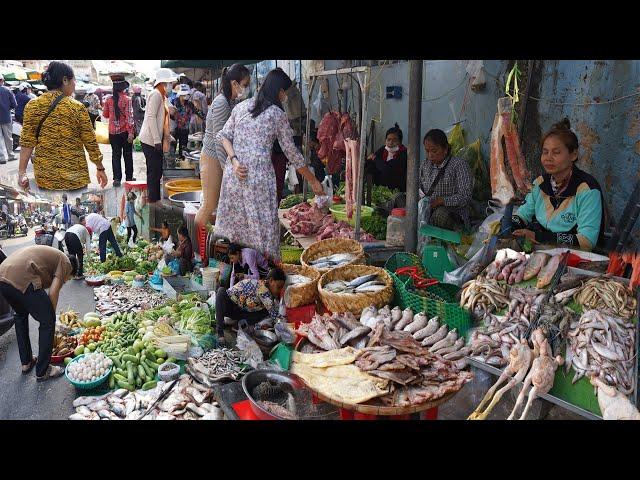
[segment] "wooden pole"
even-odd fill
[[[414,252],[416,248],[418,227],[418,201],[420,153],[421,118],[423,72],[423,60],[410,60],[409,65],[409,78],[410,82],[409,91],[408,147],[407,169],[406,218],[405,251]]]

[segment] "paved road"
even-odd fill
[[[28,375],[22,375],[14,328],[0,336],[0,420],[9,419],[66,419],[73,411],[71,403],[76,396],[75,388],[66,381],[63,377],[45,382],[36,382],[35,369]],[[59,309],[70,307],[84,315],[88,311],[94,310],[93,290],[83,282],[72,280],[61,289],[59,301]],[[8,255],[26,246],[33,245],[33,231],[30,231],[29,236],[2,241],[3,251]],[[30,337],[34,354],[37,354],[38,336],[38,323],[30,317]]]

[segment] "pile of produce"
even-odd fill
[[[373,237],[378,240],[386,240],[387,224],[387,220],[383,217],[376,213],[374,213],[370,216],[361,218],[361,229],[368,233]],[[366,240],[369,241],[374,241],[372,240]]]
[[[81,325],[79,319],[78,312],[72,311],[74,310],[70,310],[59,315],[59,321],[62,325],[71,329],[79,328]]]
[[[279,207],[281,209],[288,209],[293,207],[299,204],[303,203],[303,194],[291,194],[281,200]],[[309,199],[314,197],[314,193],[308,193],[308,197]]]
[[[156,387],[146,391],[140,390],[132,392],[123,388],[101,396],[84,396],[76,398],[73,403],[76,412],[69,417],[70,420],[138,420],[144,416],[143,420],[218,420],[223,418],[223,413],[216,402],[212,401],[212,391],[194,381],[187,375],[182,375],[167,397],[148,411],[158,398],[172,386],[173,382],[158,382]]]
[[[203,385],[210,387],[213,383],[228,379],[236,381],[246,373],[247,368],[244,364],[244,357],[240,351],[226,348],[221,348],[207,351],[202,357],[194,358],[188,358],[187,363],[186,372],[190,374],[195,380]]]
[[[86,345],[90,351],[94,351],[97,346],[96,344],[102,340],[103,334],[106,327],[100,326],[96,327],[90,327],[85,329],[80,336],[79,341],[79,345]]]
[[[575,293],[574,297],[576,302],[580,305],[588,309],[599,308],[603,310],[610,310],[613,314],[626,319],[633,317],[636,313],[637,301],[633,294],[622,284],[610,278],[604,277],[597,277],[589,280]]]
[[[462,286],[460,304],[464,308],[466,308],[473,312],[478,307],[485,311],[493,309],[498,311],[509,305],[509,286],[502,284],[495,280],[479,277],[477,279],[471,280]]]
[[[79,383],[87,383],[95,381],[106,375],[111,369],[113,362],[102,353],[88,353],[78,360],[68,365],[67,370],[68,377],[73,381]]]
[[[635,357],[635,325],[621,318],[608,315],[597,310],[589,310],[584,312],[579,321],[572,324],[568,336],[566,355],[566,373],[571,366],[576,372],[572,382],[576,382],[583,376],[596,377],[608,385],[616,387],[622,394],[629,395],[635,390],[634,363],[637,361]]]
[[[136,288],[125,285],[107,285],[99,287],[93,289],[96,299],[96,310],[101,314],[106,316],[118,312],[127,312],[131,311],[136,312],[153,308],[166,303],[166,297],[162,294],[148,288]]]
[[[176,362],[174,358],[168,358],[167,353],[159,349],[155,349],[149,342],[143,342],[140,340],[136,340],[131,347],[127,348],[126,352],[116,356],[110,357],[113,361],[115,368],[113,375],[110,379],[110,387],[115,389],[115,385],[122,388],[132,391],[141,388],[144,390],[155,388],[157,371],[159,366],[168,361]]]
[[[134,341],[138,339],[138,323],[133,313],[118,313],[105,320],[103,338],[97,343],[97,350],[105,353],[111,357],[121,356],[127,348],[133,345]]]
[[[74,350],[76,346],[76,340],[72,337],[56,332],[54,335],[54,340],[53,345],[52,356],[63,356],[71,354]]]

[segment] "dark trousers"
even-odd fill
[[[133,233],[133,241],[135,244],[138,234],[138,230],[136,225],[131,226],[133,227],[127,227],[127,243],[128,243],[131,236],[132,231]]]
[[[89,112],[89,115],[94,131],[96,127],[96,120],[99,116],[99,114],[94,114]]]
[[[100,258],[101,262],[105,262],[106,258],[106,246],[108,240],[115,252],[118,257],[122,257],[123,256],[120,249],[114,234],[111,228],[109,228],[103,232],[99,236],[99,250]]]
[[[175,137],[178,143],[178,156],[183,156],[183,151],[186,147],[188,142],[189,130],[188,128],[182,129],[176,127],[175,133]]]
[[[14,311],[14,322],[20,358],[22,365],[29,365],[33,356],[29,335],[29,328],[28,319],[30,314],[39,324],[38,351],[38,358],[36,366],[36,376],[45,376],[49,365],[53,347],[56,315],[50,299],[44,289],[34,289],[33,285],[29,285],[28,289],[23,293],[7,283],[0,282],[0,293],[12,307]]]
[[[64,239],[68,252],[68,254],[76,257],[78,261],[78,276],[83,276],[83,247],[78,236],[71,232],[67,232]]]
[[[125,172],[125,176],[126,180],[131,180],[133,177],[133,148],[132,144],[128,142],[128,132],[124,132],[119,134],[110,134],[109,137],[110,143],[112,150],[113,181],[121,181],[122,175],[121,157],[124,156]]]
[[[225,317],[235,320],[245,319],[250,324],[256,323],[268,316],[268,312],[264,309],[256,312],[249,312],[242,309],[230,299],[225,287],[219,287],[216,296],[215,309],[216,307],[216,314],[217,332],[218,336],[223,336],[224,320]]]
[[[287,170],[287,158],[284,153],[280,153],[272,152],[271,156],[272,166],[273,164],[276,179],[277,197],[278,205],[282,198]]]
[[[147,171],[148,202],[155,202],[161,199],[160,182],[163,172],[163,153],[157,150],[152,146],[142,143],[142,150],[145,156]]]

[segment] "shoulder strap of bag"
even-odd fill
[[[42,126],[44,122],[60,102],[65,96],[64,94],[61,94],[53,101],[48,110],[39,123],[35,133],[36,141],[39,137],[40,131]]]
[[[426,197],[430,197],[440,181],[444,175],[446,169],[451,158],[449,158],[446,163],[438,172],[428,191],[425,195]]]

